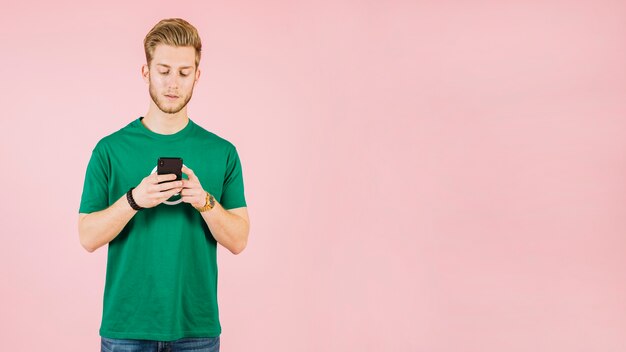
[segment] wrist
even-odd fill
[[[205,192],[205,204],[202,206],[194,206],[194,208],[195,208],[200,212],[210,211],[215,205],[215,199],[213,195],[206,191]]]
[[[134,199],[133,190],[134,192],[135,187],[131,187],[129,190],[128,192],[127,190],[126,197],[128,202],[131,207],[132,208],[137,211],[144,209],[146,209],[145,208],[138,205]]]

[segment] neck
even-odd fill
[[[187,124],[189,119],[186,113],[186,108],[178,112],[179,113],[171,114],[165,113],[160,110],[156,111],[148,111],[141,121],[146,128],[156,133],[168,135],[170,134],[174,134],[184,129]]]

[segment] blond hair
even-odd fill
[[[195,58],[195,66],[197,70],[201,56],[201,50],[202,44],[197,29],[188,22],[180,18],[170,18],[159,21],[149,32],[144,39],[144,46],[147,64],[150,68],[156,46],[160,44],[164,44],[177,47],[184,46],[191,46],[195,48],[196,55]]]

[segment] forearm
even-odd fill
[[[113,204],[106,209],[88,214],[79,222],[79,234],[81,243],[90,253],[113,240],[122,230],[130,220],[137,212],[129,205],[125,194]]]
[[[200,213],[207,224],[216,241],[228,249],[234,254],[238,254],[246,248],[249,230],[249,226],[245,219],[226,210],[216,200],[214,207],[211,209]]]

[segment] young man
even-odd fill
[[[108,255],[102,319],[100,330],[102,351],[114,351],[123,345],[126,352],[131,345],[143,350],[170,350],[219,351],[221,329],[217,300],[218,275],[216,258],[217,242],[236,255],[246,247],[249,230],[249,222],[243,184],[242,168],[236,147],[231,143],[199,126],[187,116],[187,106],[200,73],[199,67],[201,42],[196,29],[183,19],[164,19],[153,27],[144,40],[147,64],[142,66],[142,75],[148,86],[151,99],[148,112],[117,131],[102,138],[94,148],[87,168],[79,210],[78,230],[81,244],[89,253],[108,243]],[[183,159],[182,173],[188,177],[175,182],[175,174],[156,174],[158,157],[179,157]]]

